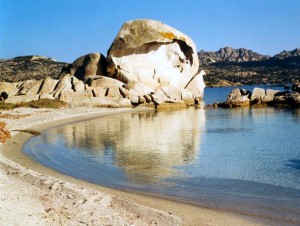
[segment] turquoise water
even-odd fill
[[[186,110],[153,112],[115,115],[88,121],[52,128],[45,131],[39,136],[31,138],[24,146],[23,151],[33,159],[48,167],[53,168],[65,174],[94,183],[118,189],[144,193],[213,208],[223,209],[242,213],[270,218],[286,223],[300,224],[300,138],[299,134],[300,124],[300,110],[290,109],[276,109],[266,108],[211,109],[207,110],[190,108]],[[216,101],[225,100],[229,88],[206,89],[206,102],[210,103]]]

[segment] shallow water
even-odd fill
[[[208,110],[190,108],[186,110],[124,114],[104,117],[94,120],[61,126],[44,131],[41,135],[31,138],[24,146],[24,152],[32,158],[44,165],[55,169],[65,174],[94,183],[118,189],[145,193],[209,207],[224,209],[251,215],[257,215],[288,222],[300,223],[300,138],[299,134],[300,122],[300,110],[265,108],[212,109]],[[208,89],[206,93],[212,99],[222,91],[225,95],[229,92],[224,88],[219,89]]]

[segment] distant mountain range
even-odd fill
[[[241,85],[264,84],[289,84],[296,80],[300,80],[300,48],[290,51],[283,51],[280,53],[273,56],[263,55],[244,48],[234,49],[230,47],[226,47],[214,52],[209,52],[203,51],[198,52],[198,55],[200,63],[200,68],[205,70],[207,74],[205,78],[206,84],[209,86],[220,86]]]
[[[202,50],[198,53],[200,64],[200,68],[205,70],[207,75],[204,77],[207,86],[224,86],[241,85],[264,84],[289,84],[296,80],[300,80],[300,48],[290,51],[283,51],[280,53],[273,56],[263,55],[244,48],[234,49],[230,47],[226,47],[214,52],[207,52]],[[22,57],[16,57],[12,59],[0,59],[0,81],[16,82],[18,81],[32,79],[41,79],[49,76],[53,78],[58,78],[62,68],[66,63],[57,61],[51,58],[36,56],[24,56]]]
[[[270,56],[266,55],[262,55],[250,50],[244,48],[234,49],[230,47],[224,47],[215,52],[207,52],[203,50],[201,50],[198,54],[200,65],[205,65],[218,62],[238,62],[255,61],[266,60],[270,58]]]

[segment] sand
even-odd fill
[[[26,157],[21,151],[23,143],[33,135],[25,132],[19,132],[19,130],[32,129],[39,131],[51,127],[68,123],[90,119],[107,115],[131,112],[153,110],[144,108],[126,109],[82,108],[69,108],[56,110],[23,108],[1,112],[15,117],[0,118],[0,121],[5,121],[12,136],[6,143],[0,145],[0,225],[260,225],[271,224],[266,220],[222,211],[203,208],[177,202],[141,195],[114,190],[72,178],[42,166]]]

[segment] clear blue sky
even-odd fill
[[[121,26],[125,21],[135,19],[152,19],[159,20],[185,33],[193,39],[196,44],[198,50],[215,51],[224,46],[248,48],[263,54],[273,55],[283,50],[290,50],[300,47],[300,0],[177,0],[40,0],[0,0],[0,58],[10,58],[25,55],[39,55],[51,57],[61,61],[72,62],[78,57],[91,52],[100,52],[105,55]]]

